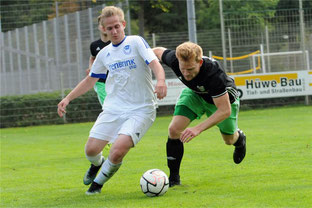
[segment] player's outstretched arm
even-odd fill
[[[195,137],[199,135],[202,132],[212,127],[221,122],[227,118],[231,115],[231,105],[229,101],[228,93],[225,94],[217,98],[214,98],[213,100],[217,108],[216,112],[214,113],[209,117],[205,120],[199,124],[193,127],[188,128],[183,131],[180,137],[180,140],[184,143],[186,143],[190,141]]]
[[[59,116],[62,117],[63,117],[64,114],[66,114],[66,107],[69,103],[69,100],[65,97],[58,105],[58,107],[57,111]]]
[[[152,49],[155,54],[160,61],[161,61],[161,56],[162,58],[163,53],[166,49],[167,48],[161,47],[156,47]]]
[[[57,111],[59,116],[62,117],[66,112],[66,107],[69,103],[71,101],[90,90],[98,80],[98,78],[94,78],[89,76],[87,76],[61,101],[58,105],[58,109]]]
[[[165,80],[165,73],[163,68],[159,62],[159,61],[155,59],[149,65],[151,68],[157,80],[157,82],[155,88],[155,93],[157,94],[157,98],[160,99],[164,98],[167,94],[167,88]]]
[[[93,62],[94,64],[95,58],[95,57],[91,55],[89,59],[89,67],[85,70],[86,76],[88,76],[91,69]]]

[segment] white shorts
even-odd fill
[[[135,112],[120,114],[113,114],[104,112],[99,115],[90,132],[89,137],[107,141],[110,143],[114,143],[120,133],[121,134],[131,136],[132,139],[135,147],[136,143],[137,144],[154,122],[156,115],[156,111],[149,113],[145,113]]]

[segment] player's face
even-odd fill
[[[195,60],[189,61],[180,61],[179,59],[179,66],[180,70],[183,75],[184,78],[188,81],[189,81],[195,78],[199,72],[203,61],[197,62]]]
[[[124,21],[122,22],[120,21],[118,16],[116,15],[113,16],[105,18],[104,23],[104,30],[107,34],[109,39],[110,39],[113,44],[118,44],[124,39],[125,35],[124,29],[125,29],[126,22]]]

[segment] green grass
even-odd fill
[[[164,196],[152,198],[146,197],[141,191],[139,185],[140,176],[147,170],[153,168],[159,168],[168,173],[166,162],[165,146],[167,138],[167,127],[172,117],[158,117],[152,127],[137,146],[131,150],[125,158],[122,166],[113,178],[104,185],[101,195],[87,196],[83,193],[89,188],[82,183],[82,178],[89,164],[84,155],[84,146],[92,123],[1,129],[1,207],[132,207],[301,207],[312,207],[312,106],[298,106],[244,111],[240,113],[239,126],[247,134],[247,155],[244,161],[239,165],[234,164],[232,158],[233,147],[225,145],[216,126],[205,132],[191,142],[185,145],[185,151],[181,169],[181,179],[183,185],[169,189]]]

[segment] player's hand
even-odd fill
[[[159,99],[163,99],[167,94],[167,88],[166,83],[164,79],[161,79],[157,81],[157,85],[156,83],[154,94],[155,93],[157,94],[157,98]]]
[[[66,107],[69,103],[69,100],[66,98],[65,98],[58,104],[58,108],[57,111],[59,116],[62,117],[63,117],[63,116],[66,112]]]
[[[86,76],[88,76],[90,72],[90,68],[89,68],[85,70]]]
[[[199,130],[195,127],[190,127],[192,128],[188,128],[183,131],[180,137],[181,142],[186,143],[187,143],[197,136],[201,133],[200,130]]]

